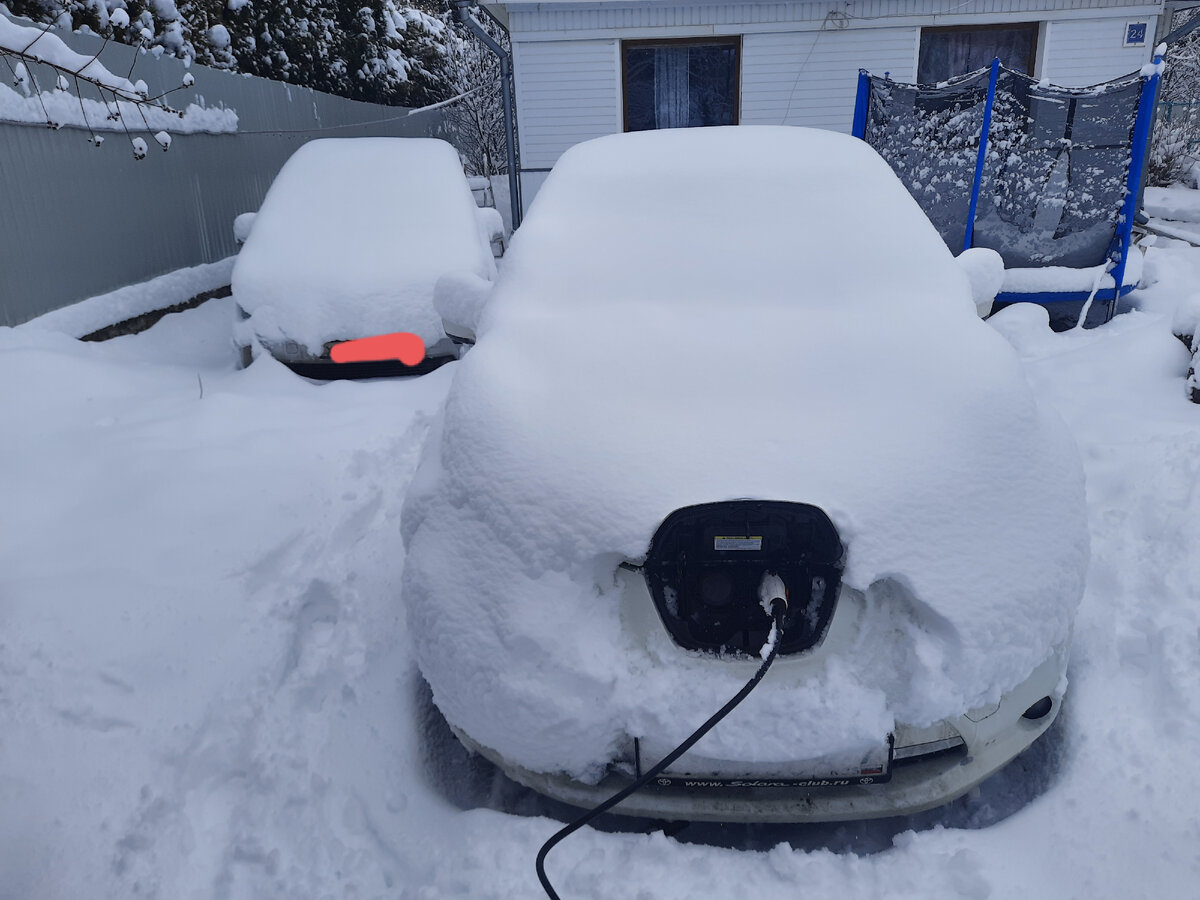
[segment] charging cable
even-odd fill
[[[536,868],[540,883],[550,900],[560,900],[545,872],[544,863],[549,851],[568,836],[630,796],[660,774],[693,746],[745,699],[763,678],[775,659],[783,632],[787,607],[786,590],[781,579],[769,572],[763,582],[760,592],[764,609],[771,617],[773,622],[770,634],[762,649],[763,663],[745,686],[720,709],[671,752],[634,782],[563,828],[546,841],[537,855]]]

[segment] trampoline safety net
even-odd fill
[[[998,250],[1009,268],[1053,266],[1086,267],[1102,264],[1116,249],[1115,240],[1126,195],[1135,123],[1145,79],[1137,76],[1085,89],[1058,88],[1001,67],[997,77],[970,245]],[[984,69],[935,86],[906,85],[870,75],[862,136],[890,164],[956,255],[966,246],[971,198],[992,70]]]

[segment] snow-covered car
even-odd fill
[[[448,271],[468,271],[485,280],[494,278],[496,269],[490,244],[500,220],[495,210],[477,208],[456,151],[445,141],[422,138],[319,139],[305,144],[292,155],[275,178],[245,238],[232,273],[232,295],[248,318],[240,328],[244,347],[256,342],[300,374],[318,378],[420,373],[458,356],[431,304],[436,279]],[[390,362],[333,363],[329,348],[342,341],[399,332],[416,333],[427,347],[426,359],[416,366]]]
[[[778,657],[754,692],[705,738],[615,812],[671,819],[787,821],[852,819],[914,812],[951,801],[1006,764],[1047,730],[1061,707],[1071,632],[1089,556],[1081,461],[1057,414],[1036,402],[1013,348],[977,314],[969,279],[891,170],[866,144],[840,134],[797,128],[740,126],[621,134],[577,145],[564,155],[540,191],[491,290],[460,291],[451,308],[478,343],[461,361],[405,502],[402,527],[407,553],[402,590],[419,665],[437,706],[461,740],[525,786],[579,807],[596,804],[649,770],[744,685],[770,640],[779,640]],[[774,576],[789,594],[783,635],[774,637],[760,594]]]

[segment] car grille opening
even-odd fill
[[[956,735],[945,738],[903,747],[896,747],[893,752],[893,759],[892,763],[894,767],[925,761],[948,755],[965,753],[966,744],[961,736]]]
[[[823,639],[836,606],[844,564],[844,549],[836,529],[822,509],[806,504],[779,501],[739,500],[685,507],[667,517],[653,538],[643,572],[661,620],[675,641],[686,649],[757,654],[769,635],[771,620],[760,603],[759,589],[767,572],[780,576],[787,588],[788,609],[779,654],[794,654],[814,647]]]

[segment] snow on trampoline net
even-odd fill
[[[999,69],[971,245],[1000,251],[1008,268],[1042,266],[1088,267],[1102,263],[1110,253],[1123,203],[1131,157],[1132,134],[1144,81],[1139,76],[1084,89],[1062,89],[1003,68]],[[955,253],[963,250],[991,70],[984,69],[936,86],[907,85],[871,76],[864,139],[887,160]]]

